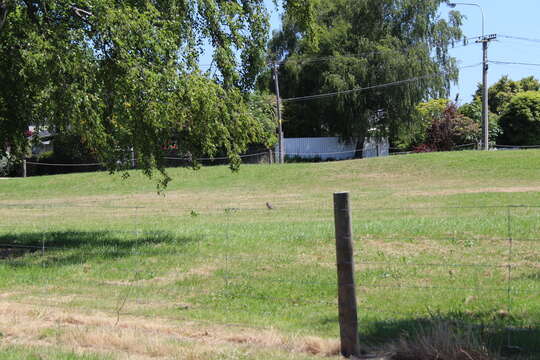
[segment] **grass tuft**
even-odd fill
[[[403,336],[393,347],[394,356],[392,360],[496,360],[501,358],[496,355],[491,353],[478,332],[471,328],[464,329],[457,326],[449,321],[435,320],[430,324],[420,327],[414,334]]]

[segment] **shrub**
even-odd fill
[[[432,149],[436,151],[448,151],[453,149],[457,145],[468,143],[477,142],[481,134],[481,129],[478,123],[458,112],[457,106],[451,102],[444,111],[442,116],[434,118],[428,130],[426,144]]]
[[[499,140],[506,145],[536,145],[540,144],[540,91],[530,91],[517,94],[510,101],[500,119],[500,124],[503,130],[503,134]]]
[[[478,142],[481,136],[481,127],[480,123],[458,111],[456,104],[446,99],[436,99],[417,105],[417,118],[407,128],[395,144],[402,149],[410,149],[417,152],[436,151],[445,151],[452,150],[454,146],[469,143],[474,143]],[[470,108],[470,113],[475,115],[474,109]]]

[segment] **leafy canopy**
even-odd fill
[[[455,60],[448,53],[448,48],[461,37],[461,15],[457,12],[451,12],[448,20],[439,17],[439,8],[442,0],[329,0],[315,2],[314,10],[318,36],[316,46],[306,38],[306,33],[296,19],[284,14],[282,30],[274,34],[269,46],[272,58],[282,63],[279,74],[282,98],[287,98],[328,93],[373,86],[419,77],[416,81],[392,87],[380,88],[321,99],[285,103],[285,131],[288,136],[324,136],[361,137],[370,129],[377,124],[382,133],[395,133],[401,129],[404,123],[412,121],[416,105],[421,101],[446,95],[450,81],[456,79],[458,73]],[[260,79],[259,85],[264,88],[273,89],[271,78],[268,74]],[[375,116],[383,110],[384,116]],[[373,124],[375,118],[379,118],[379,123]]]
[[[480,97],[469,103],[464,104],[459,108],[459,112],[465,116],[471,119],[481,128],[483,123],[482,116],[482,103]],[[489,127],[489,142],[496,142],[499,137],[502,133],[502,130],[499,124],[499,118],[500,116],[490,111],[488,115]]]
[[[500,123],[500,118],[515,95],[528,91],[536,91],[540,90],[540,82],[532,76],[526,77],[518,81],[514,81],[506,75],[500,78],[496,83],[489,87],[488,92],[489,114],[488,113],[489,123],[489,138],[491,142],[501,141],[508,144],[517,144],[519,143],[508,142],[503,133],[503,128]],[[472,101],[463,105],[459,108],[459,112],[472,119],[478,124],[482,125],[482,84],[479,84],[476,92],[473,97]]]
[[[265,48],[269,30],[268,15],[263,0],[78,0],[74,6],[72,0],[0,0],[0,143],[0,155],[9,148],[12,154],[22,154],[26,146],[25,132],[30,124],[60,132],[79,133],[85,146],[95,152],[111,171],[122,170],[128,166],[129,148],[135,149],[139,166],[150,176],[155,168],[165,175],[161,179],[163,186],[169,180],[164,171],[163,147],[170,141],[176,141],[184,152],[196,157],[203,154],[214,155],[219,151],[225,151],[236,169],[240,161],[239,155],[252,141],[269,145],[273,137],[255,117],[247,99],[257,75],[265,64]],[[296,19],[305,33],[312,33],[309,0],[284,0],[284,6],[290,17]],[[213,68],[204,74],[198,64],[206,42],[213,47]]]
[[[503,130],[503,134],[500,139],[504,144],[513,145],[536,145],[540,144],[540,91],[528,91],[517,94],[513,97],[506,106],[504,111],[500,119],[500,124]]]
[[[462,113],[456,104],[447,99],[432,99],[432,100],[418,104],[416,108],[417,112],[415,121],[408,127],[406,132],[399,138],[396,144],[404,149],[416,149],[416,151],[447,151],[452,150],[455,146],[473,143],[477,142],[481,135],[481,129],[480,124]]]
[[[489,87],[488,92],[489,111],[497,115],[501,115],[505,111],[505,106],[509,103],[513,96],[519,93],[529,91],[536,91],[540,90],[540,82],[532,76],[526,77],[518,81],[511,80],[507,75],[501,77],[496,83]],[[481,102],[482,84],[479,84],[474,97],[476,102]]]

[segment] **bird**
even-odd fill
[[[274,208],[272,204],[268,202],[266,202],[266,206],[269,210],[273,210]]]

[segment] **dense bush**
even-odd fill
[[[457,107],[453,102],[448,104],[441,117],[434,118],[430,127],[427,133],[427,139],[426,144],[432,149],[438,151],[447,151],[452,150],[454,146],[468,143],[477,142],[481,134],[481,129],[478,123],[458,112]]]
[[[458,111],[460,113],[476,122],[481,129],[483,125],[482,114],[482,105],[481,100],[478,98],[473,101],[473,102],[465,104],[460,107]],[[492,143],[496,142],[498,138],[502,135],[502,130],[499,123],[500,116],[493,112],[489,112],[488,116],[489,128],[488,130],[489,134],[489,141]]]
[[[500,124],[504,134],[500,138],[500,142],[509,145],[536,145],[540,144],[540,91],[530,91],[517,94],[512,98],[506,107],[500,119]]]
[[[461,113],[457,108],[456,104],[446,99],[436,99],[417,105],[417,116],[420,118],[414,122],[416,126],[410,129],[409,133],[405,136],[398,140],[397,146],[405,150],[411,150],[416,152],[439,151],[446,151],[451,150],[457,145],[472,143],[477,143],[481,135],[481,127],[479,123]]]

